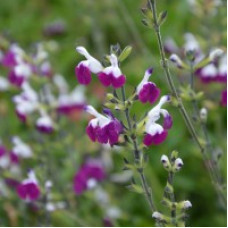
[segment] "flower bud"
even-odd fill
[[[177,67],[181,69],[184,68],[184,65],[181,59],[180,59],[178,55],[174,54],[172,54],[169,59],[171,60],[169,61],[172,61]]]
[[[161,159],[161,163],[162,163],[164,168],[167,169],[169,169],[171,165],[170,164],[168,157],[166,155],[162,155]]]
[[[110,93],[109,92],[106,96],[107,100],[112,100],[114,97],[114,95]]]
[[[174,166],[175,170],[178,171],[181,169],[184,164],[181,158],[177,158],[175,161]]]
[[[187,200],[183,202],[184,206],[184,209],[188,209],[192,207],[192,205],[190,201]]]
[[[53,185],[52,182],[53,181],[47,180],[45,183],[45,188],[47,189],[51,189],[52,185]]]
[[[152,214],[152,218],[159,220],[161,220],[163,217],[164,216],[160,213],[156,211]]]
[[[208,116],[207,109],[206,108],[202,108],[200,111],[200,117],[201,121],[206,122],[207,120],[207,114]]]
[[[217,58],[222,55],[224,51],[221,49],[216,49],[212,51],[211,51],[209,55],[210,62],[211,61],[213,61]]]

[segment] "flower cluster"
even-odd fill
[[[81,54],[85,56],[87,60],[82,61],[76,66],[75,71],[79,84],[87,85],[91,82],[91,73],[97,74],[100,81],[105,87],[111,86],[115,89],[123,87],[126,81],[126,76],[122,74],[122,72],[119,67],[118,56],[113,53],[107,57],[112,65],[104,68],[99,61],[90,55],[84,47],[77,47],[76,50]],[[124,127],[121,121],[118,120],[110,110],[104,109],[105,116],[97,112],[91,105],[87,105],[84,110],[96,118],[91,119],[86,129],[86,133],[93,142],[97,141],[102,144],[108,144],[112,146],[119,142],[119,136],[123,133],[124,135]],[[144,130],[145,136],[143,142],[145,146],[157,145],[163,142],[167,138],[168,131],[172,126],[172,118],[166,109],[162,109],[162,105],[171,100],[169,96],[163,96],[158,104],[148,112],[147,116],[144,120],[145,125]],[[135,93],[132,97],[135,100],[139,100],[142,104],[147,103],[154,104],[160,96],[160,90],[154,82],[149,81],[154,69],[149,68],[145,73],[142,80],[136,88]],[[116,110],[121,104],[124,106],[121,101],[111,95],[111,102],[116,103]],[[163,126],[157,123],[161,115],[164,117],[164,121]]]
[[[100,62],[89,54],[87,50],[83,47],[78,47],[75,49],[87,59],[82,61],[76,66],[75,71],[78,81],[80,84],[87,85],[91,82],[91,73],[97,74],[98,77],[101,83],[106,87],[111,86],[114,88],[118,88],[122,87],[125,83],[126,82],[126,78],[122,73],[118,65],[118,60],[116,56],[117,55],[111,54],[109,57],[109,61],[110,59],[111,66],[104,68]]]
[[[54,73],[48,59],[48,53],[45,49],[44,45],[40,43],[37,46],[35,54],[28,54],[16,44],[10,44],[8,48],[5,52],[0,62],[3,67],[9,69],[8,78],[0,77],[1,86],[0,87],[0,91],[15,90],[15,85],[18,89],[19,93],[12,98],[15,105],[15,111],[20,121],[26,123],[36,118],[34,125],[35,125],[36,129],[42,133],[49,134],[56,130],[56,125],[53,113],[63,114],[68,115],[75,111],[82,111],[86,103],[84,87],[78,86],[72,91],[69,91],[68,86],[63,76]],[[33,84],[38,84],[35,89]]]
[[[193,67],[194,73],[201,81],[201,82],[206,84],[211,83],[215,83],[227,84],[227,55],[220,49],[212,49],[208,55],[205,55],[201,49],[199,43],[192,33],[188,33],[184,35],[185,43],[182,49],[178,48],[174,41],[170,38],[166,40],[165,47],[166,52],[171,53],[170,57],[170,61],[174,63],[178,68],[188,70],[190,66],[181,59],[186,59],[191,62],[191,64]],[[226,100],[224,96],[227,90],[225,88],[221,93],[221,102],[222,106],[226,106]]]

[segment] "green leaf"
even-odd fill
[[[123,61],[131,54],[132,48],[131,46],[126,46],[122,52],[121,53],[118,59],[120,63],[121,62]]]
[[[165,11],[163,11],[159,14],[158,19],[158,24],[161,25],[164,23],[167,17],[167,12],[168,14],[167,10]]]
[[[144,191],[142,187],[138,185],[134,184],[132,184],[127,187],[130,191],[132,191],[140,194],[144,193]]]

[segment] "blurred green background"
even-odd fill
[[[55,41],[58,47],[57,51],[52,55],[50,55],[52,64],[56,72],[63,74],[69,82],[72,88],[77,84],[74,74],[74,67],[81,58],[75,51],[76,45],[84,45],[95,57],[100,58],[109,51],[109,45],[118,43],[123,47],[130,45],[134,48],[131,56],[123,63],[122,70],[126,75],[129,83],[128,90],[129,94],[141,79],[146,68],[154,66],[154,73],[152,79],[161,89],[163,94],[169,92],[165,77],[159,63],[159,56],[156,38],[153,32],[142,25],[141,21],[142,17],[139,9],[147,3],[143,0],[70,0],[66,1],[60,0],[9,0],[0,2],[0,33],[10,40],[18,43],[26,50],[32,49],[34,43],[41,41]],[[167,140],[162,145],[148,149],[149,163],[146,169],[148,179],[153,188],[154,196],[158,205],[161,198],[166,181],[166,173],[159,162],[161,154],[168,154],[174,149],[178,150],[185,164],[182,171],[176,176],[175,183],[176,196],[178,200],[187,199],[192,202],[193,207],[189,212],[188,226],[196,227],[211,226],[226,226],[226,213],[220,206],[216,194],[204,165],[199,151],[191,139],[179,112],[174,108],[168,107],[174,119],[174,124]],[[195,11],[185,0],[158,0],[158,10],[168,10],[168,17],[162,28],[162,38],[172,37],[180,47],[184,43],[183,34],[190,31],[197,37],[206,53],[213,47],[219,47],[226,48],[226,4],[216,9],[216,15],[205,7],[212,1],[197,1],[202,7]],[[142,196],[128,191],[125,185],[107,184],[107,189],[110,193],[115,203],[123,211],[124,217],[118,220],[115,225],[122,226],[149,226],[153,225],[147,204]],[[196,88],[203,90],[213,98],[213,102],[210,102],[210,110],[208,124],[211,138],[215,146],[219,146],[224,152],[220,161],[222,172],[226,180],[226,109],[219,106],[219,95],[216,91],[224,88],[220,85],[202,85],[199,81]],[[89,200],[89,196],[84,196],[76,202],[80,210],[73,211],[54,212],[52,222],[53,226],[77,226],[76,214],[91,226],[101,225],[99,218],[100,213],[95,205]],[[26,136],[26,129],[17,121],[12,107],[8,107],[10,111],[8,118],[1,117],[1,138],[8,137],[8,134],[22,134]],[[63,33],[54,35],[45,33],[46,27],[58,21],[64,25]],[[115,153],[113,157],[114,161],[114,171],[121,171],[123,164],[121,156]],[[12,225],[6,213],[5,207],[0,206],[0,220],[3,219],[5,225]],[[76,171],[77,167],[67,166],[68,170],[60,169],[59,174],[63,178]],[[77,144],[77,135],[82,134],[85,123],[74,124],[75,140]],[[88,101],[98,105],[98,101],[88,88]],[[171,70],[175,80],[179,77],[185,77],[183,73],[173,68]],[[142,110],[141,106],[137,106],[134,111],[140,116]],[[81,145],[80,151],[84,150],[88,153],[94,153]],[[73,155],[79,160],[80,155]],[[16,203],[8,201],[15,207]],[[16,225],[24,226],[20,222]]]

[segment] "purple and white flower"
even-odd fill
[[[16,113],[18,117],[22,122],[26,122],[27,116],[28,115],[33,112],[38,108],[39,104],[38,100],[38,96],[37,94],[26,81],[22,86],[22,93],[13,97],[13,101],[16,105]]]
[[[118,65],[118,60],[116,55],[112,54],[109,57],[109,58],[111,65],[111,66],[105,68],[102,72],[98,73],[98,77],[101,83],[106,87],[111,86],[115,88],[119,88],[123,86],[125,84],[126,80],[126,79],[125,75],[123,75]]]
[[[217,82],[226,83],[227,81],[227,55],[223,55],[219,60],[217,63],[213,62],[212,62],[208,65],[196,71],[196,75],[200,77],[201,81],[204,83]]]
[[[13,147],[12,151],[16,156],[24,158],[30,158],[33,154],[33,153],[30,147],[21,140],[18,136],[14,136],[12,139],[12,142],[14,146]]]
[[[38,185],[38,182],[36,178],[35,174],[31,169],[28,173],[28,178],[22,181],[22,183],[17,186],[17,193],[20,198],[28,202],[35,200],[37,200],[40,196],[40,189]]]
[[[91,161],[87,161],[86,163],[82,165],[74,177],[74,190],[77,195],[79,195],[86,191],[87,190],[95,187],[98,181],[99,182],[100,182],[105,179],[106,176],[105,171],[102,165],[99,161],[95,160],[89,160]]]
[[[41,115],[36,121],[36,126],[37,130],[41,132],[42,133],[49,134],[53,132],[54,128],[52,119],[42,110],[40,110],[41,114]]]
[[[144,75],[143,79],[140,83],[136,89],[136,92],[140,101],[143,103],[149,102],[152,104],[156,101],[160,94],[160,90],[156,85],[155,83],[151,82],[148,81],[153,71],[153,69],[151,68],[147,70],[146,71]]]
[[[14,67],[18,64],[21,59],[23,58],[24,52],[17,44],[12,44],[9,49],[3,57],[1,61],[2,65],[9,68]]]
[[[32,72],[31,65],[30,65],[27,63],[21,62],[14,67],[12,69],[9,73],[8,78],[10,83],[18,87],[21,87],[24,82],[31,76]]]
[[[161,109],[162,105],[169,101],[170,101],[170,97],[167,94],[166,96],[162,96],[158,104],[153,108],[151,110],[148,114],[146,123],[145,128],[146,135],[144,136],[143,143],[147,146],[153,145],[151,144],[157,145],[163,142],[166,138],[168,134],[168,130],[172,127],[173,122],[171,116],[166,109]],[[163,126],[155,122],[157,122],[160,118],[161,114],[164,118]]]
[[[110,115],[105,116],[99,113],[91,106],[86,106],[85,110],[92,115],[96,117],[90,121],[86,129],[86,132],[89,137],[93,142],[97,141],[102,144],[107,144],[108,142],[111,146],[118,142],[119,136],[122,131],[122,126],[120,122],[115,118],[109,114]]]
[[[91,78],[91,73],[97,74],[103,70],[103,66],[101,64],[98,60],[91,56],[85,48],[81,46],[80,46],[76,48],[76,51],[83,55],[87,60],[84,60],[79,63],[75,68],[75,73],[79,83],[83,85],[87,85],[91,82],[92,76]]]
[[[61,94],[60,95],[58,99],[58,112],[62,113],[63,114],[68,114],[76,110],[83,110],[86,104],[86,100],[84,87],[80,86],[78,86],[70,93],[66,92]]]

